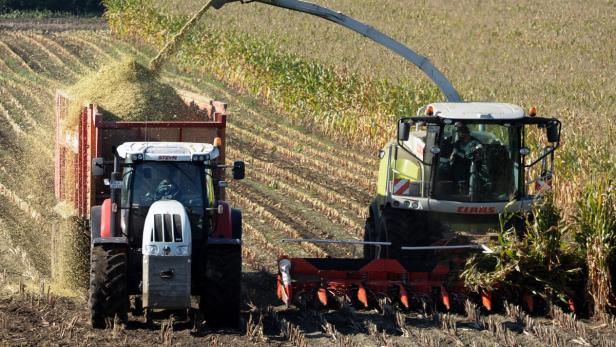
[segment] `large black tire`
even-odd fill
[[[241,239],[242,237],[242,213],[240,209],[233,208],[231,209],[232,229],[232,238],[237,239]]]
[[[390,208],[384,208],[376,224],[378,236],[382,239],[392,243],[381,257],[396,259],[409,258],[420,253],[416,252],[402,251],[400,247],[407,246],[427,246],[443,238],[443,228],[442,224],[435,220],[427,213],[409,210]]]
[[[116,316],[123,321],[127,319],[127,315],[129,304],[129,298],[127,288],[127,254],[126,249],[119,245],[94,245],[91,250],[90,284],[89,299],[89,303],[91,314],[91,323],[93,328],[104,329],[108,320],[113,321]]]
[[[216,327],[225,327],[235,329],[239,327],[240,309],[241,277],[241,268],[242,264],[241,253],[241,246],[235,245],[214,245],[207,248],[206,262],[205,281],[200,298],[200,303],[199,308],[203,313],[207,324]]]
[[[369,208],[369,215],[365,222],[364,235],[364,241],[369,242],[377,241],[376,237],[377,238],[375,222],[375,217],[372,208]],[[377,246],[365,245],[363,247],[363,253],[364,259],[371,260],[375,259],[377,254]]]

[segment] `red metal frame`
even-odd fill
[[[281,257],[291,261],[291,269],[290,274],[292,281],[289,285],[285,286],[279,272],[277,287],[278,296],[287,305],[303,296],[309,298],[318,299],[322,305],[327,305],[327,296],[333,296],[354,298],[366,308],[379,297],[387,297],[407,308],[411,308],[422,300],[438,300],[446,310],[452,309],[453,305],[462,305],[467,297],[471,294],[461,279],[452,279],[451,259],[439,262],[429,271],[408,271],[399,260],[391,259],[376,259],[368,262],[362,259],[314,259]],[[483,306],[487,309],[492,309],[490,293],[481,295]],[[462,258],[454,257],[454,263]],[[319,264],[326,265],[319,269]]]

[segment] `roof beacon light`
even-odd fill
[[[213,146],[216,147],[218,147],[222,146],[222,139],[219,137],[215,137],[213,142]]]
[[[434,114],[434,110],[432,105],[428,105],[426,109],[426,115],[431,116]]]
[[[537,115],[537,111],[536,106],[535,108],[534,106],[529,109],[529,116],[531,117],[535,117]]]

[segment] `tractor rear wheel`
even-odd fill
[[[241,269],[242,264],[241,255],[241,246],[235,245],[217,245],[207,247],[205,279],[202,290],[199,307],[203,313],[207,324],[218,327],[238,328],[240,315]]]
[[[116,245],[94,245],[91,250],[89,303],[91,314],[91,323],[93,328],[104,329],[108,320],[112,321],[117,317],[122,320],[126,320],[128,311],[129,301],[127,289],[127,253],[125,249]]]
[[[384,208],[376,224],[378,235],[393,244],[387,248],[386,257],[394,259],[409,258],[420,253],[400,250],[404,246],[427,246],[443,238],[443,226],[426,213],[409,210],[390,208]]]

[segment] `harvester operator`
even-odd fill
[[[468,183],[470,175],[471,162],[475,153],[481,148],[481,143],[475,138],[471,136],[470,130],[466,124],[458,122],[454,125],[457,135],[457,139],[454,143],[452,152],[450,156],[449,161],[452,170],[453,180],[459,182],[463,181]]]

